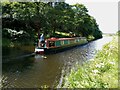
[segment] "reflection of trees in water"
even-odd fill
[[[92,58],[93,58],[96,53],[96,44],[100,44],[101,42],[101,40],[105,41],[108,39],[104,38],[103,39],[99,40],[93,41],[85,45],[76,47],[72,49],[62,52],[54,54],[48,55],[46,55],[47,58],[45,59],[38,56],[34,57],[29,57],[21,59],[16,60],[16,62],[11,62],[3,64],[3,75],[6,77],[8,77],[8,79],[7,81],[12,83],[13,85],[17,87],[18,84],[20,88],[21,87],[25,86],[26,87],[28,86],[23,83],[27,83],[29,86],[34,87],[34,85],[40,86],[41,85],[45,84],[51,87],[53,86],[53,87],[59,83],[64,82],[63,77],[64,77],[68,74],[72,68],[78,69],[76,68],[76,64],[79,65],[83,65],[81,64],[88,60]],[[17,82],[14,80],[9,78],[13,78],[18,80]],[[21,81],[21,84],[19,85],[19,81]]]
[[[28,57],[27,58],[23,58],[14,60],[12,61],[10,60],[9,62],[5,63],[2,64],[2,69],[3,73],[6,72],[13,72],[13,73],[17,72],[21,72],[28,68],[30,68],[31,65],[32,67],[34,60],[32,58]]]
[[[30,58],[26,57],[28,58],[23,58],[14,60],[12,61],[10,60],[9,62],[5,63],[2,64],[2,87],[5,88],[9,88],[7,87],[12,88],[14,88],[15,87],[14,82],[20,77],[18,76],[22,76],[20,75],[27,70],[31,70],[32,69],[34,60],[33,59],[29,57]]]

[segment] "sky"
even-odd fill
[[[98,25],[99,25],[100,30],[104,33],[116,33],[118,30],[118,0],[65,0],[65,2],[71,5],[78,3],[83,4],[85,5],[89,12],[88,11],[89,15],[93,16],[96,20]]]

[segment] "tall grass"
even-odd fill
[[[98,52],[95,58],[90,60],[90,61],[84,63],[83,66],[76,66],[79,68],[75,69],[72,69],[69,75],[65,77],[65,81],[62,87],[65,88],[118,88],[118,44],[117,37],[112,40],[112,41],[105,45],[104,46],[102,50]]]

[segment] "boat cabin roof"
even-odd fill
[[[63,40],[74,40],[76,38],[55,38],[53,37],[46,40],[50,41],[54,41]]]

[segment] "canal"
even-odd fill
[[[26,57],[16,58],[12,61],[7,63],[3,63],[2,66],[2,82],[3,88],[40,88],[40,87],[45,85],[51,87],[55,87],[59,84],[62,79],[60,79],[70,72],[71,68],[75,68],[76,63],[77,64],[82,65],[82,63],[92,58],[96,55],[97,50],[100,50],[104,44],[112,40],[112,37],[102,37],[104,38],[94,41],[93,41],[85,45],[76,47],[72,49],[62,52],[55,54],[47,55],[43,56],[39,55],[31,55]],[[19,51],[11,51],[11,53],[22,53]],[[8,59],[9,61],[9,56]],[[7,50],[6,52],[8,52]]]

